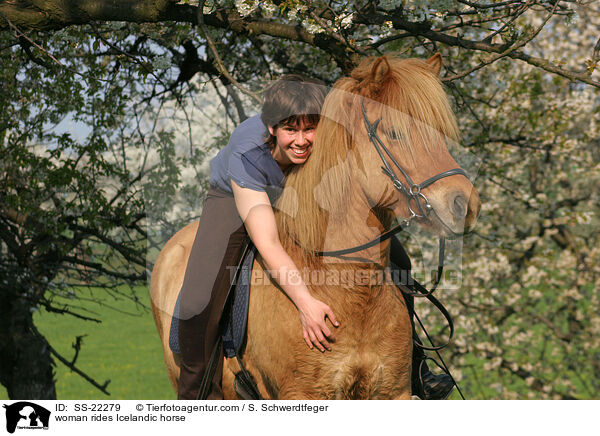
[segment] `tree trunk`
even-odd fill
[[[56,399],[56,394],[53,368],[55,364],[51,358],[49,344],[34,326],[30,304],[22,299],[15,297],[15,293],[2,290],[0,298],[0,383],[6,387],[10,399],[37,400]]]

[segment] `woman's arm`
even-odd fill
[[[335,327],[339,325],[331,309],[324,303],[312,297],[293,261],[281,245],[279,238],[272,206],[266,193],[241,187],[231,180],[236,206],[250,237],[261,255],[269,271],[273,277],[296,306],[299,312],[303,330],[303,336],[308,346],[312,349],[314,345],[322,351],[331,349],[328,339],[334,341],[333,336],[325,321],[327,316]]]

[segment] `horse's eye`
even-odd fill
[[[402,140],[402,134],[398,131],[394,129],[388,129],[385,133],[388,138],[393,141],[398,141]]]

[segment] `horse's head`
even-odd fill
[[[447,147],[448,141],[457,141],[458,131],[455,118],[438,76],[441,66],[441,57],[439,53],[426,61],[411,59],[402,60],[385,56],[366,59],[353,72],[351,76],[340,80],[327,98],[323,111],[321,135],[328,136],[345,135],[347,146],[352,152],[358,180],[365,195],[372,206],[390,210],[398,217],[408,218],[416,213],[418,221],[443,236],[456,236],[469,231],[474,227],[480,208],[480,200],[472,184],[450,154]],[[324,137],[321,143],[327,143]]]

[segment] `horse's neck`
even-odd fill
[[[367,198],[357,182],[351,178],[343,186],[343,197],[337,192],[328,192],[327,189],[341,189],[330,182],[320,186],[325,187],[316,194],[309,167],[304,167],[286,188],[278,204],[277,220],[280,227],[280,236],[285,248],[306,265],[351,263],[360,268],[381,269],[388,265],[389,251],[389,241],[342,256],[315,257],[310,254],[316,251],[335,251],[359,246],[375,239],[387,230],[385,221],[389,221],[385,215],[376,213],[370,206]]]
[[[332,251],[355,247],[371,241],[386,231],[385,225],[369,205],[362,191],[353,190],[349,199],[347,213],[342,217],[330,217],[325,235],[323,251]],[[371,269],[380,269],[388,265],[389,242],[387,241],[347,255],[337,257],[330,257],[327,262],[341,262],[364,263],[364,268]]]

